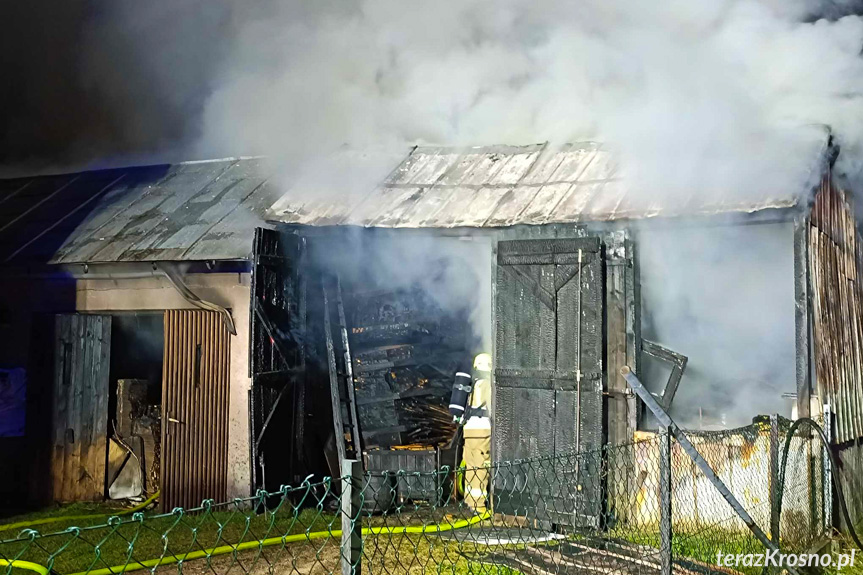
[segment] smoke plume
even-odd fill
[[[399,148],[418,142],[465,145],[596,140],[618,149],[633,180],[648,193],[774,193],[798,186],[823,140],[822,125],[830,125],[844,149],[841,169],[855,176],[863,131],[861,108],[863,24],[855,1],[769,0],[668,1],[657,5],[615,0],[568,2],[561,0],[455,0],[407,5],[393,0],[208,2],[180,0],[174,2],[128,3],[75,2],[49,8],[10,4],[3,56],[8,79],[3,90],[5,164],[41,165],[122,163],[263,154],[291,167],[341,146]]]
[[[842,150],[836,170],[854,186],[861,181],[863,149],[863,21],[858,0],[671,0],[649,3],[626,0],[447,0],[407,3],[394,0],[253,0],[243,1],[159,0],[152,2],[71,2],[44,8],[38,3],[5,3],[8,34],[1,35],[4,74],[1,161],[6,171],[264,154],[275,160],[286,186],[306,167],[342,148],[404,152],[409,144],[482,145],[595,140],[614,150],[633,193],[675,201],[695,194],[712,198],[768,196],[807,192],[829,126]],[[747,354],[748,373],[725,374],[730,381],[752,376],[751,390],[773,377],[771,393],[791,387],[787,374],[763,368],[787,360],[789,336],[785,320],[773,322],[775,308],[792,317],[786,292],[766,301],[741,296],[732,317],[707,313],[701,324],[687,321],[685,301],[671,296],[676,285],[704,311],[719,300],[708,277],[721,246],[706,235],[688,239],[686,256],[676,265],[662,259],[680,241],[660,240],[645,249],[646,258],[664,271],[644,313],[674,318],[653,335],[674,339],[675,327],[703,330],[674,347],[693,358],[692,373],[697,375],[699,353],[710,369],[734,359],[743,346],[763,346],[768,362]],[[748,263],[740,280],[771,293],[770,271]],[[749,248],[749,257],[772,257],[774,242],[767,239]],[[321,180],[333,191],[352,182],[327,173]],[[781,254],[784,272],[772,276],[788,290],[789,254]],[[678,273],[681,268],[706,272],[699,285]],[[718,347],[706,328],[728,329]],[[732,336],[759,321],[758,331],[740,339]],[[760,321],[757,305],[771,308]]]

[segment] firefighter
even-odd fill
[[[473,383],[466,423],[464,427],[464,460],[466,467],[464,482],[465,486],[465,501],[478,513],[484,512],[487,506],[489,475],[489,468],[491,461],[491,425],[490,418],[491,388],[491,373],[492,363],[491,354],[481,353],[475,357],[473,367]]]

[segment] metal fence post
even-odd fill
[[[660,435],[659,456],[660,516],[660,539],[661,575],[671,575],[672,569],[672,494],[671,435],[668,428],[664,428],[664,432]]]
[[[361,575],[362,540],[362,519],[361,515],[363,474],[361,465],[358,460],[344,459],[342,463],[341,524],[342,531],[341,552],[341,575]]]
[[[779,473],[779,418],[778,414],[771,414],[770,419],[769,473],[770,520],[770,536],[772,541],[778,545],[780,537],[779,511],[780,507],[778,483]]]
[[[831,464],[829,454],[830,445],[824,445],[822,452],[822,457],[823,461],[822,470],[823,508],[824,525],[825,533],[830,533],[833,526],[833,499],[831,475]],[[828,403],[823,406],[823,431],[831,444],[833,440],[833,432],[831,407]]]
[[[727,487],[704,458],[692,444],[685,433],[681,430],[668,414],[658,403],[655,397],[647,390],[628,366],[623,366],[620,371],[622,375],[633,390],[651,411],[661,425],[668,428],[684,451],[696,464],[708,481],[710,481],[721,495],[743,521],[756,538],[769,550],[778,552],[779,548],[776,543],[767,536]],[[799,571],[794,567],[786,564],[786,569],[793,575],[799,575]]]

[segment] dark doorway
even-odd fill
[[[251,398],[252,445],[254,488],[272,489],[308,475],[339,474],[336,443],[342,435],[360,435],[362,451],[407,448],[434,451],[448,444],[456,432],[447,408],[456,369],[469,370],[474,354],[491,351],[491,241],[484,237],[444,237],[404,230],[305,227],[282,231],[259,230],[256,238],[253,280],[251,374],[254,380]],[[333,397],[325,330],[324,284],[330,296],[331,340],[335,342],[338,378],[353,380],[359,434],[335,434]],[[345,354],[349,350],[350,370],[345,369]],[[341,333],[350,341],[347,349],[342,345]]]
[[[114,313],[112,322],[110,379],[112,386],[112,395],[109,413],[114,413],[116,408],[116,384],[119,379],[147,381],[147,404],[157,404],[161,403],[161,387],[164,352],[164,324],[162,311],[142,311],[140,312]]]
[[[164,360],[164,311],[136,311],[113,313],[113,322],[109,412],[111,416],[108,473],[108,495],[112,498],[151,495],[159,490],[161,475],[161,417],[162,379]]]

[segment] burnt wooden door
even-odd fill
[[[226,499],[230,353],[230,335],[219,313],[201,310],[166,310],[164,318],[164,355],[162,399],[161,504],[165,511],[178,507],[192,508],[199,506],[204,499],[214,499],[220,502]]]
[[[111,328],[111,317],[99,315],[64,314],[55,316],[55,369],[52,420],[53,432],[52,476],[53,498],[57,501],[101,501],[105,495]]]
[[[253,490],[277,491],[281,485],[299,483],[305,476],[303,452],[305,445],[305,361],[306,291],[305,274],[301,272],[305,249],[304,237],[256,227],[253,248],[253,264],[251,289],[249,374],[252,379],[250,394],[251,470]]]
[[[532,463],[503,466],[494,481],[495,511],[527,515],[535,518],[570,525],[596,522],[601,508],[600,463],[598,452],[578,457],[575,452],[591,452],[601,448],[603,432],[602,405],[603,277],[601,246],[598,238],[502,241],[498,243],[496,281],[495,320],[496,324],[494,422],[494,460],[504,462],[528,458],[545,458]]]

